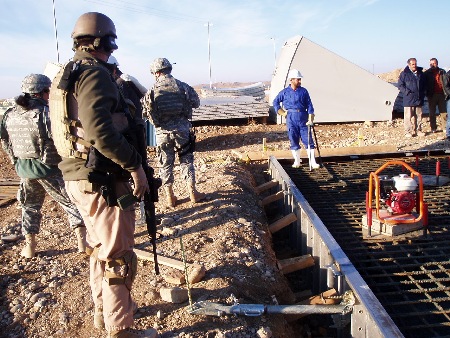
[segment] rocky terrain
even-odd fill
[[[276,255],[268,228],[269,219],[254,188],[267,181],[265,161],[250,164],[241,162],[236,154],[262,150],[262,139],[266,138],[267,148],[271,150],[289,150],[289,144],[284,125],[245,122],[237,125],[213,125],[196,127],[197,141],[195,158],[198,189],[207,194],[207,201],[194,205],[190,203],[184,183],[177,177],[175,191],[179,201],[175,208],[166,208],[162,191],[156,207],[159,220],[157,245],[159,255],[182,262],[184,257],[189,266],[204,267],[205,274],[198,283],[190,284],[190,297],[186,296],[187,285],[183,282],[184,272],[160,263],[161,275],[155,275],[153,262],[139,259],[138,274],[131,293],[138,306],[135,323],[137,328],[156,327],[163,337],[234,337],[238,338],[269,337],[326,337],[332,334],[318,321],[305,319],[295,327],[279,314],[255,317],[235,316],[218,317],[197,315],[190,312],[190,302],[207,301],[230,305],[236,300],[242,303],[291,304],[296,301],[287,279],[277,268]],[[76,240],[60,207],[48,197],[43,206],[43,218],[38,241],[38,255],[32,259],[21,258],[19,254],[24,241],[20,231],[20,206],[16,200],[0,208],[0,233],[2,237],[17,238],[0,243],[0,337],[105,337],[105,332],[93,328],[93,309],[88,282],[88,257],[76,252]],[[320,148],[338,148],[377,145],[395,145],[399,150],[420,149],[449,149],[449,144],[440,125],[438,133],[405,139],[402,118],[386,122],[339,124],[319,124],[315,126]],[[151,248],[145,226],[137,226],[135,233],[136,247],[148,252]],[[2,179],[17,179],[14,170],[3,152],[0,161],[0,175]],[[176,291],[179,296],[167,297],[167,290]],[[154,165],[154,151],[149,149],[150,162]]]

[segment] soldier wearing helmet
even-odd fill
[[[46,192],[63,208],[67,215],[70,226],[75,232],[78,238],[78,252],[84,252],[86,245],[86,229],[82,218],[76,207],[70,200],[64,188],[64,184],[61,173],[57,166],[61,159],[56,150],[50,130],[48,107],[49,89],[51,85],[50,79],[42,74],[29,74],[22,81],[22,94],[15,99],[15,106],[9,109],[5,114],[0,127],[1,135],[1,141],[3,148],[10,158],[21,181],[18,193],[18,198],[22,211],[22,230],[26,243],[21,252],[21,257],[30,258],[35,256],[37,244],[37,236],[40,231],[40,222],[42,218],[41,210],[45,197]]]
[[[288,73],[288,78],[290,85],[283,89],[275,98],[273,102],[274,110],[279,114],[286,117],[286,123],[290,142],[290,146],[294,159],[294,163],[291,167],[299,168],[301,163],[300,154],[300,139],[307,150],[307,152],[310,168],[316,169],[320,167],[316,162],[314,154],[315,145],[311,134],[311,130],[313,126],[314,116],[314,108],[309,94],[306,88],[301,86],[301,80],[303,77],[299,70],[295,69],[291,69]]]
[[[194,89],[187,84],[176,79],[171,75],[172,65],[166,58],[157,58],[150,64],[150,71],[154,75],[156,82],[153,87],[146,94],[142,100],[144,117],[146,115],[156,128],[156,138],[158,159],[161,166],[159,172],[166,195],[168,207],[174,207],[177,201],[173,189],[174,178],[173,171],[176,155],[178,155],[183,182],[187,182],[187,186],[191,202],[195,203],[203,200],[206,196],[196,190],[195,183],[194,154],[195,136],[191,130],[192,109],[200,106],[200,99]]]
[[[75,24],[72,35],[75,54],[72,61],[65,65],[63,75],[58,74],[51,89],[50,106],[53,107],[52,96],[56,102],[61,97],[68,97],[68,107],[67,118],[52,119],[52,129],[68,128],[73,148],[67,151],[65,142],[56,143],[59,152],[64,155],[59,166],[63,173],[68,194],[77,206],[86,223],[90,260],[90,283],[94,305],[94,327],[108,330],[108,337],[132,338],[139,337],[155,337],[158,333],[152,328],[142,331],[133,330],[133,312],[137,306],[131,298],[131,291],[137,268],[137,257],[133,251],[135,219],[134,204],[120,207],[117,198],[131,194],[141,201],[149,188],[141,155],[128,136],[136,134],[134,120],[111,72],[107,60],[118,47],[115,41],[117,37],[114,22],[102,13],[91,12],[81,15]],[[58,95],[62,88],[67,95]],[[69,126],[64,120],[74,121]],[[134,184],[130,185],[130,177]]]

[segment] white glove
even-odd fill
[[[313,126],[314,124],[314,114],[309,114],[308,122],[305,124],[309,126]]]
[[[141,165],[136,171],[131,172],[131,174],[134,184],[134,188],[133,195],[137,197],[139,201],[142,201],[146,192],[149,192],[149,187],[147,179],[145,172],[142,167]]]

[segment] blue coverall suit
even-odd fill
[[[308,121],[309,114],[314,114],[314,108],[308,92],[304,87],[298,87],[294,91],[291,86],[288,86],[279,93],[273,101],[273,106],[276,113],[281,107],[281,102],[284,108],[287,112],[286,122],[290,144],[290,150],[300,150],[300,145],[299,143],[300,137],[306,149],[308,147],[308,127],[306,124]],[[309,136],[309,148],[314,150],[315,146],[311,133]]]

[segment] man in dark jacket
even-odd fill
[[[407,65],[400,75],[398,82],[398,86],[403,96],[404,114],[404,119],[405,137],[420,136],[424,136],[425,134],[422,130],[422,110],[425,94],[425,79],[422,67],[417,67],[417,61],[414,57],[407,60]]]
[[[431,132],[434,133],[437,131],[436,116],[436,106],[437,106],[442,117],[445,112],[446,114],[446,109],[445,94],[443,88],[443,78],[445,74],[445,70],[438,67],[438,60],[435,58],[430,58],[430,68],[424,73],[426,80],[426,95],[428,100],[429,110],[429,117]]]
[[[443,88],[445,96],[446,104],[446,113],[447,111],[446,117],[446,123],[445,123],[446,127],[445,126],[446,138],[448,140],[450,140],[450,122],[449,113],[448,113],[450,109],[450,71],[448,71],[443,77]],[[445,120],[443,118],[443,122],[445,122]]]

